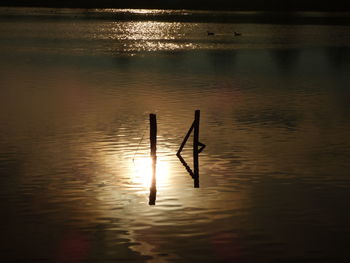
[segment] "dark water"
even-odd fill
[[[88,19],[72,10],[61,11],[34,9],[10,9],[11,17],[2,9],[3,15],[0,24],[0,146],[1,262],[303,262],[349,262],[350,256],[348,251],[350,214],[348,210],[350,154],[350,29],[348,25],[279,24],[147,21],[100,19]],[[208,145],[200,155],[200,188],[193,188],[193,181],[175,155],[182,140],[192,122],[195,108],[201,110],[200,141]],[[157,198],[155,206],[148,206],[151,174],[148,113],[157,113],[158,125]],[[192,165],[190,143],[182,155]],[[234,31],[243,33],[239,38],[232,35]],[[215,32],[215,36],[208,36],[207,31]]]

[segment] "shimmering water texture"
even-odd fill
[[[326,24],[319,21],[338,21],[336,13],[329,18],[324,14],[298,14],[304,23],[257,23],[252,20],[256,15],[262,22],[263,14],[243,13],[219,13],[183,11],[34,9],[3,9],[0,13],[0,148],[1,262],[349,262],[350,213],[348,208],[350,155],[350,29],[347,23]],[[194,181],[176,155],[186,133],[191,126],[196,108],[201,110],[199,138],[207,146],[199,156],[200,188],[194,188]],[[156,205],[149,205],[153,174],[150,156],[149,113],[157,113]],[[193,170],[193,133],[180,154]],[[342,14],[342,22],[348,14]]]

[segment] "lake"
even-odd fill
[[[350,213],[348,206],[350,198],[350,31],[349,14],[299,13],[286,18],[281,14],[276,18],[257,12],[217,12],[180,10],[152,10],[0,8],[0,148],[1,262],[349,262]],[[207,146],[199,156],[199,188],[194,188],[194,181],[175,154],[194,119],[196,109],[201,110],[199,140]],[[157,114],[158,131],[156,185],[157,189],[155,205],[149,205],[152,171],[150,158],[149,113]],[[192,169],[192,135],[181,155]]]

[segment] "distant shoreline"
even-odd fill
[[[130,9],[171,9],[180,10],[185,9],[189,10],[238,11],[253,11],[290,12],[305,11],[328,12],[339,12],[350,11],[350,3],[345,3],[341,0],[334,0],[330,1],[326,0],[320,0],[316,1],[312,0],[267,0],[263,1],[259,0],[237,0],[233,1],[225,0],[206,1],[200,0],[178,0],[174,1],[152,0],[145,1],[141,0],[117,1],[113,0],[31,0],[2,0],[0,6],[5,7],[36,7],[59,8],[107,8]]]
[[[69,19],[88,19],[120,21],[142,21],[179,22],[194,22],[199,23],[203,22],[226,23],[235,23],[240,24],[249,23],[272,24],[302,24],[325,25],[350,25],[350,12],[328,12],[330,13],[308,11],[298,12],[254,11],[233,11],[229,10],[223,11],[213,10],[209,11],[197,10],[150,9],[144,10],[137,9],[101,8],[65,8],[43,7],[0,7],[0,20],[5,19],[16,19],[16,17],[21,16],[21,19],[45,19],[50,20],[64,18]]]

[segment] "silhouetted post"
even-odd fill
[[[151,114],[149,115],[150,119],[150,135],[151,153],[151,157],[153,161],[153,158],[156,158],[156,154],[157,134],[157,125],[156,116],[155,114]]]
[[[182,143],[176,154],[179,159],[194,180],[194,186],[195,188],[199,188],[199,153],[201,153],[206,146],[206,145],[200,142],[199,141],[199,132],[200,114],[200,110],[196,110],[195,113],[195,118]],[[194,171],[193,173],[191,169],[181,155],[181,151],[182,151],[192,131],[193,131],[194,134],[193,139],[193,161]]]
[[[156,116],[155,114],[151,114],[149,115],[150,119],[150,146],[151,150],[152,168],[152,180],[150,190],[149,201],[149,205],[155,205],[157,188],[156,190],[156,162],[157,158],[156,154],[157,134],[157,125]]]
[[[199,144],[199,130],[200,114],[200,110],[196,110],[195,113],[195,119],[193,125],[194,132],[193,143],[193,155],[194,175],[194,187],[198,188],[199,186],[199,160],[198,156],[199,152],[198,150]]]

